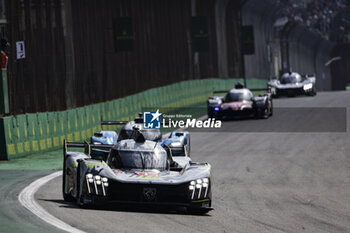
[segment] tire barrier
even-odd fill
[[[30,154],[53,150],[61,148],[63,140],[74,141],[82,141],[91,137],[93,133],[100,130],[100,121],[103,116],[103,120],[132,120],[143,108],[180,107],[186,107],[195,106],[204,103],[208,96],[212,94],[213,88],[218,89],[227,89],[234,86],[237,81],[244,83],[242,79],[205,79],[201,80],[195,80],[185,81],[157,88],[150,89],[137,94],[107,102],[95,104],[64,111],[56,112],[51,112],[33,113],[0,118],[0,139],[1,143],[0,154],[0,160],[6,160],[15,158]],[[249,88],[257,88],[266,87],[266,80],[250,79],[246,81]]]

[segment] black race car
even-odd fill
[[[131,139],[121,140],[116,145],[99,145],[79,143],[70,143],[64,142],[63,175],[63,196],[65,201],[74,201],[83,206],[87,205],[90,206],[107,203],[125,203],[130,204],[134,203],[150,205],[180,206],[187,207],[188,211],[198,213],[205,213],[212,210],[211,203],[212,183],[211,166],[207,163],[198,163],[192,162],[188,156],[182,156],[172,157],[171,149],[162,147],[159,143],[145,139],[141,132],[135,127]],[[98,149],[110,150],[106,162],[90,156],[89,152],[91,148]],[[66,150],[72,147],[85,147],[85,153],[69,151]]]
[[[315,96],[317,94],[316,83],[316,79],[315,75],[308,75],[302,76],[295,72],[289,72],[282,75],[280,79],[273,79],[268,82],[268,87],[273,98],[277,98],[280,96],[289,96],[289,97],[301,95]]]
[[[254,97],[251,91],[257,91],[268,90],[266,89],[248,89],[239,84],[237,84],[235,88],[228,91],[214,91],[214,93],[226,93],[226,96],[212,96],[208,98],[207,103],[207,107],[208,117],[211,118],[221,119],[228,118],[237,118],[248,117],[267,118],[272,116],[273,110],[272,98],[270,93],[263,94],[256,97]]]

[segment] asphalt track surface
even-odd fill
[[[191,138],[191,156],[194,161],[206,161],[212,164],[214,177],[213,192],[213,206],[215,210],[206,215],[189,215],[182,209],[174,209],[170,210],[155,208],[119,206],[97,209],[80,209],[77,205],[64,202],[61,195],[61,178],[56,178],[45,185],[36,193],[35,198],[48,212],[72,226],[87,232],[248,232],[350,232],[350,147],[349,122],[350,92],[319,93],[316,97],[294,98],[281,98],[274,101],[274,107],[307,108],[312,116],[310,120],[304,111],[297,111],[292,115],[284,114],[282,118],[276,113],[268,120],[258,120],[226,121],[222,124],[226,132],[193,132]],[[30,216],[30,212],[23,209],[24,221],[36,226],[41,224],[40,220]],[[332,120],[332,115],[325,114],[312,114],[314,108],[327,107],[329,113],[335,113],[336,118]],[[275,130],[261,130],[271,125],[283,128],[282,132]],[[19,188],[13,191],[8,189],[11,201]],[[316,124],[322,127],[326,124],[321,133],[314,129]],[[346,112],[337,112],[336,107],[347,108]],[[286,122],[298,124],[285,127]],[[15,211],[21,211],[17,203]],[[45,227],[42,233],[46,229],[47,223],[42,223]],[[35,232],[28,228],[28,232]]]
[[[7,232],[19,233],[26,232],[50,232],[55,233],[60,231],[54,228],[49,224],[42,221],[35,216],[28,210],[21,205],[18,200],[18,195],[22,189],[28,185],[34,180],[53,172],[52,170],[0,170],[0,174],[1,178],[0,185],[0,233]]]

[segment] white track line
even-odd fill
[[[64,231],[75,233],[85,233],[85,232],[73,227],[66,223],[60,220],[49,213],[42,207],[37,203],[34,197],[35,194],[39,188],[51,180],[61,175],[63,171],[59,171],[38,179],[33,182],[28,186],[21,191],[18,198],[20,203],[26,208],[38,217],[44,221]]]

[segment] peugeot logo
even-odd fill
[[[156,199],[156,189],[154,188],[144,188],[143,191],[143,195],[146,201],[155,201]]]

